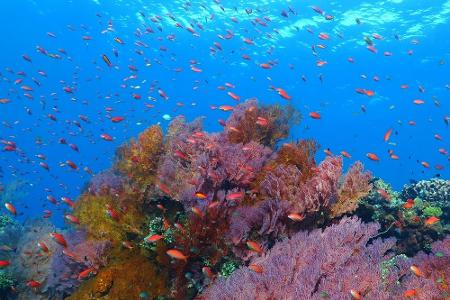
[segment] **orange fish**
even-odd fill
[[[111,141],[114,139],[108,134],[104,133],[100,135],[101,138],[106,141]]]
[[[234,108],[231,106],[227,105],[223,105],[219,107],[219,109],[226,112],[228,111],[232,111]]]
[[[10,102],[10,99],[5,98],[1,98],[0,100],[0,104],[6,104]]]
[[[373,97],[375,94],[375,92],[371,90],[364,90],[364,94],[369,97]]]
[[[287,100],[291,100],[293,98],[289,95],[288,95],[286,91],[280,88],[277,88],[276,90],[281,97]]]
[[[254,241],[247,241],[247,246],[249,249],[258,253],[261,254],[263,253],[263,250],[260,244]]]
[[[241,192],[234,192],[236,193],[231,193],[227,195],[226,196],[226,200],[231,201],[237,200],[241,200],[244,196],[245,195]]]
[[[415,265],[411,265],[410,269],[412,272],[413,273],[417,276],[420,277],[424,276],[423,272]]]
[[[164,237],[163,236],[158,234],[153,234],[153,235],[145,237],[144,240],[146,242],[150,242],[150,243],[159,241],[160,240]]]
[[[200,217],[203,217],[203,214],[201,210],[199,209],[201,208],[196,207],[192,207],[191,209],[194,214]]]
[[[229,97],[230,96],[233,100],[238,101],[240,100],[240,96],[239,96],[232,92],[229,92],[227,93]]]
[[[378,156],[376,154],[372,153],[367,153],[366,155],[370,160],[374,161],[378,161],[380,160]]]
[[[428,162],[423,161],[422,160],[421,165],[426,168],[430,168],[430,166]]]
[[[33,288],[37,288],[41,286],[41,283],[37,281],[33,280],[28,280],[26,284],[28,287]]]
[[[214,275],[210,268],[208,266],[204,266],[202,269],[202,273],[207,277],[211,279],[212,277],[213,279]]]
[[[250,269],[255,272],[257,273],[261,273],[263,272],[263,268],[259,265],[255,264],[251,264],[249,265],[249,269]]]
[[[414,289],[410,289],[412,290],[408,290],[404,292],[404,296],[407,297],[412,297],[417,295],[417,291]]]
[[[387,142],[389,139],[391,135],[393,129],[391,128],[385,133],[384,138],[384,142]]]
[[[66,214],[65,217],[68,221],[74,224],[75,224],[79,225],[80,223],[77,217],[74,216],[69,214]]]
[[[166,251],[166,254],[175,259],[180,260],[184,260],[186,263],[188,257],[186,256],[180,251],[176,249],[171,249]]]
[[[310,112],[309,115],[311,118],[316,119],[321,119],[321,115],[317,112]]]
[[[266,63],[261,63],[260,66],[261,68],[266,69],[271,69],[272,67],[270,64]]]
[[[292,213],[288,215],[289,216],[287,217],[293,221],[297,222],[302,221],[305,217],[306,216],[296,213]]]
[[[421,105],[425,103],[425,101],[420,99],[417,99],[412,102],[417,105]]]
[[[45,243],[41,241],[37,243],[37,245],[43,252],[48,253],[49,253],[49,249]]]
[[[266,118],[261,117],[257,117],[256,125],[257,124],[261,126],[266,126],[270,123],[269,122]]]
[[[15,216],[17,215],[17,212],[15,207],[10,203],[6,203],[4,204],[6,208],[9,212]]]
[[[353,299],[357,300],[361,300],[362,298],[361,294],[357,291],[353,289],[352,290],[351,288],[350,293]]]
[[[119,116],[115,117],[112,117],[111,120],[113,123],[118,123],[124,120],[126,118]]]
[[[65,248],[67,248],[67,243],[63,235],[55,232],[51,233],[50,232],[50,237],[54,239],[57,243],[61,245]]]
[[[340,152],[342,156],[343,156],[350,159],[351,157],[351,155],[346,151],[344,150]]]
[[[411,209],[413,207],[415,203],[414,199],[407,199],[406,203],[403,206],[403,208],[407,209]]]
[[[432,216],[428,218],[427,218],[424,223],[427,226],[431,226],[435,224],[441,220],[438,217]]]
[[[400,157],[395,154],[392,154],[391,153],[390,158],[394,160],[398,160],[399,158]]]
[[[206,199],[207,197],[207,195],[201,192],[196,192],[195,195],[197,198],[202,199]]]
[[[90,267],[91,268],[88,268],[80,272],[78,276],[78,280],[82,280],[87,278],[93,274],[97,273],[96,272],[94,268]]]

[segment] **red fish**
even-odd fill
[[[441,220],[438,217],[432,216],[428,218],[424,221],[424,224],[427,226],[431,226],[435,224]]]
[[[293,98],[289,95],[288,95],[286,91],[281,88],[277,88],[276,90],[280,96],[284,99],[289,100],[290,100]]]
[[[350,293],[353,299],[358,300],[362,300],[362,298],[361,294],[357,291],[353,289],[352,290],[351,288]]]
[[[91,268],[88,268],[80,272],[78,276],[78,280],[82,280],[87,278],[96,273],[96,270],[94,268],[90,267]]]
[[[412,273],[419,277],[423,277],[424,276],[423,272],[419,269],[419,267],[415,265],[411,265],[410,269]]]
[[[49,253],[49,249],[47,245],[45,244],[46,243],[41,241],[37,243],[37,245],[43,252],[48,253]]]
[[[15,206],[10,203],[6,203],[4,204],[6,208],[9,212],[15,216],[17,215],[17,212]]]
[[[65,203],[71,207],[73,208],[75,205],[75,203],[69,198],[65,196],[62,196],[61,199],[61,201]]]
[[[67,160],[66,163],[68,166],[74,170],[78,170],[78,166],[73,162],[71,160]]]
[[[106,141],[113,141],[113,137],[112,137],[108,134],[104,133],[100,135],[101,138]]]
[[[54,232],[52,233],[50,233],[50,237],[65,248],[67,248],[67,242],[62,234],[61,234]]]
[[[144,240],[145,242],[149,242],[151,243],[156,242],[164,238],[162,237],[164,236],[157,234],[153,234],[153,235],[145,237]]]
[[[10,265],[10,261],[6,260],[0,260],[0,268],[4,268],[9,266]]]
[[[29,287],[34,289],[40,287],[41,285],[41,283],[37,281],[33,280],[28,280],[26,284]]]
[[[384,138],[384,142],[387,142],[389,139],[391,135],[393,129],[391,128],[385,133]]]
[[[250,269],[255,272],[257,273],[261,273],[263,272],[263,268],[259,265],[255,264],[251,264],[249,265],[249,269]]]
[[[317,112],[310,112],[309,115],[311,118],[316,119],[321,119],[321,115]]]
[[[227,194],[226,199],[226,200],[231,201],[239,200],[243,199],[244,195],[244,193],[240,192],[234,192],[236,193],[231,193]]]
[[[117,123],[121,122],[126,118],[119,116],[115,117],[112,117],[111,120],[113,123]]]
[[[404,292],[404,296],[408,298],[411,297],[413,297],[417,295],[417,291],[414,289],[409,289],[411,290],[407,290]]]
[[[293,221],[298,222],[302,221],[305,217],[306,216],[296,213],[290,213],[287,217]]]
[[[72,215],[68,214],[64,216],[66,217],[65,218],[70,222],[74,224],[75,224],[79,225],[80,223],[77,217],[76,217]]]
[[[258,253],[261,254],[263,253],[263,250],[260,244],[254,241],[247,241],[247,243],[246,244],[249,249]]]

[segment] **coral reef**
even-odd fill
[[[415,197],[419,193],[423,196],[427,196],[428,193],[415,185],[406,186],[402,192],[394,192],[391,187],[379,179],[374,179],[372,183],[373,187],[369,194],[361,199],[359,207],[355,213],[366,221],[375,221],[380,223],[382,232],[384,237],[393,236],[397,238],[397,243],[395,248],[397,253],[402,253],[412,256],[421,250],[430,251],[432,243],[437,240],[442,239],[450,233],[450,225],[449,218],[443,213],[448,211],[448,200],[435,197],[428,198],[428,200],[424,200],[420,198],[408,198]],[[445,184],[437,185],[435,183],[427,184],[428,181],[422,181],[420,187],[434,186],[433,187],[439,186],[441,192],[435,191],[429,194],[439,193],[444,198],[448,188]],[[428,225],[427,220],[438,216],[438,222]],[[432,182],[438,182],[443,183],[444,181],[432,179]]]
[[[74,205],[70,218],[74,220],[65,230],[58,230],[45,220],[28,221],[23,228],[10,217],[0,216],[1,257],[11,261],[10,267],[0,270],[0,293],[14,299],[195,299],[375,299],[394,299],[413,296],[419,299],[445,299],[449,297],[449,254],[448,181],[433,179],[406,186],[402,192],[396,192],[387,184],[378,179],[373,179],[360,162],[354,163],[344,175],[343,157],[329,156],[316,165],[315,156],[318,146],[312,139],[280,144],[300,116],[289,107],[259,106],[256,99],[237,105],[227,121],[223,121],[224,131],[217,133],[204,132],[201,118],[188,123],[184,117],[175,117],[164,134],[159,126],[150,127],[133,140],[119,147],[113,167],[93,177]],[[55,238],[54,232],[61,234],[61,238]]]

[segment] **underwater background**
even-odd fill
[[[448,299],[450,270],[450,201],[449,162],[450,82],[448,25],[450,16],[450,1],[232,1],[107,1],[103,0],[57,1],[18,1],[2,1],[2,54],[0,58],[0,198],[2,205],[0,220],[0,299]]]

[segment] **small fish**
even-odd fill
[[[249,265],[249,269],[250,269],[255,272],[257,273],[261,273],[263,272],[263,268],[259,265],[255,264],[251,264]]]
[[[166,251],[166,254],[175,259],[180,260],[184,260],[186,263],[188,257],[186,256],[180,251],[176,249],[171,249]]]
[[[66,214],[65,216],[65,220],[66,219],[70,222],[74,224],[75,224],[79,225],[80,223],[77,217],[74,216],[69,214]]]
[[[42,251],[46,253],[49,253],[49,249],[47,245],[46,246],[45,242],[41,241],[37,243],[37,245],[40,249]]]
[[[293,221],[298,222],[302,221],[305,217],[306,216],[296,213],[290,213],[287,217]]]
[[[316,119],[321,119],[321,115],[317,112],[310,112],[309,115],[311,118]]]
[[[353,289],[352,290],[351,288],[350,293],[353,299],[358,300],[362,300],[362,298],[361,294],[357,291]]]
[[[424,275],[422,271],[418,268],[419,267],[415,265],[411,265],[410,268],[411,272],[417,276],[419,277],[423,277]]]
[[[214,275],[210,268],[208,266],[204,266],[202,269],[202,273],[208,278],[210,279],[214,277]]]
[[[428,218],[424,221],[424,224],[427,226],[431,226],[435,224],[441,220],[438,217],[432,216]]]
[[[6,208],[9,212],[15,216],[17,215],[17,213],[16,209],[13,204],[9,203],[6,203],[4,204]]]
[[[379,157],[375,154],[373,153],[367,153],[366,155],[370,160],[375,161],[380,161]]]
[[[293,99],[292,98],[291,96],[287,94],[287,92],[281,88],[277,88],[276,90],[279,95],[284,99],[289,100]]]
[[[102,58],[105,63],[108,67],[112,67],[112,64],[110,60],[107,55],[103,54],[102,53]]]
[[[0,260],[0,269],[3,268],[8,267],[10,265],[10,261],[6,260]]]
[[[35,289],[41,286],[41,283],[37,281],[33,280],[28,280],[26,283],[27,286],[31,288]]]
[[[407,290],[404,292],[404,296],[408,298],[411,297],[413,297],[417,295],[417,291],[414,289],[409,289],[411,290]]]
[[[247,241],[246,244],[249,249],[258,253],[261,254],[263,253],[263,250],[260,244],[254,241]]]
[[[350,159],[351,157],[351,156],[347,151],[343,150],[339,153],[341,153],[341,155],[345,157]]]
[[[154,234],[152,235],[150,237],[150,235],[144,238],[145,243],[146,242],[150,242],[151,243],[156,242],[164,238],[163,237],[163,236],[158,234]]]
[[[415,201],[414,199],[407,199],[406,203],[403,206],[403,208],[408,209],[410,209],[414,207]]]
[[[96,270],[92,267],[90,267],[80,272],[78,276],[78,280],[82,280],[87,278],[96,273]]]
[[[207,195],[201,192],[197,192],[193,195],[199,199],[206,199],[207,197]]]
[[[63,235],[55,232],[51,233],[50,232],[50,237],[65,248],[67,248],[68,244]]]
[[[383,139],[385,143],[386,142],[389,140],[389,139],[391,135],[393,129],[391,127],[385,134]]]

